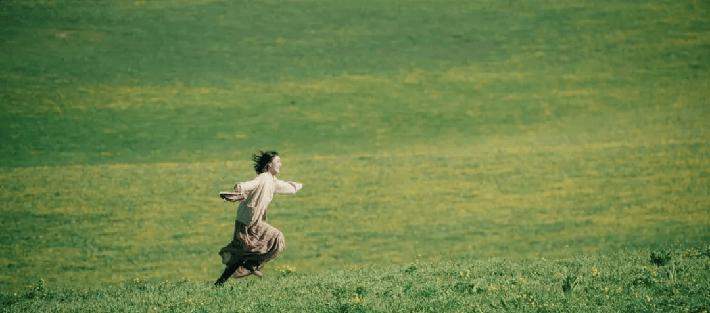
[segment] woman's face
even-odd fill
[[[274,157],[271,161],[269,167],[268,167],[271,174],[275,175],[279,173],[280,172],[281,162],[280,157],[278,156],[274,156]]]

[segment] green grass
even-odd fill
[[[287,250],[265,270],[268,275],[293,267],[298,275],[286,278],[290,284],[309,286],[318,279],[370,268],[381,274],[418,259],[438,269],[484,265],[493,257],[535,271],[520,261],[529,260],[550,272],[563,259],[603,256],[625,249],[638,256],[654,249],[705,247],[710,241],[710,149],[707,122],[710,118],[710,4],[702,1],[606,2],[448,1],[416,2],[230,1],[0,2],[0,240],[0,290],[18,293],[42,278],[51,289],[104,288],[136,279],[167,280],[169,288],[207,290],[178,287],[178,280],[203,281],[215,278],[222,269],[216,251],[231,239],[234,208],[220,201],[215,194],[253,176],[248,159],[256,149],[277,149],[283,154],[283,177],[303,182],[305,187],[297,196],[278,196],[270,208],[269,220],[286,234]],[[707,308],[707,300],[689,297]],[[627,308],[623,299],[612,308]],[[708,270],[697,264],[701,276]]]
[[[119,285],[90,289],[63,290],[49,287],[41,281],[20,292],[4,295],[2,300],[7,312],[63,312],[86,311],[117,312],[409,312],[498,312],[503,311],[526,312],[707,312],[710,307],[706,296],[710,290],[708,269],[710,250],[692,250],[660,252],[664,262],[652,263],[648,254],[630,254],[626,253],[565,259],[554,261],[539,259],[516,262],[500,259],[459,263],[445,262],[430,263],[415,261],[403,266],[380,266],[351,271],[342,270],[313,274],[306,274],[285,269],[267,274],[263,279],[251,278],[229,282],[221,288],[213,288],[210,282],[185,280],[167,281],[136,279]]]
[[[2,7],[2,85],[2,144],[0,159],[7,166],[53,165],[116,162],[142,162],[241,159],[256,147],[274,146],[290,154],[346,154],[428,142],[445,148],[442,137],[473,146],[490,135],[516,134],[531,127],[544,127],[576,139],[592,135],[592,129],[574,130],[555,126],[572,118],[598,117],[611,120],[617,113],[646,114],[647,109],[661,116],[681,114],[680,119],[659,121],[649,129],[663,133],[661,126],[684,127],[683,140],[706,143],[701,121],[707,116],[708,63],[707,4],[674,2],[641,4],[591,3],[566,5],[516,2],[437,2],[402,5],[382,0],[363,3],[295,2],[285,6],[274,2],[207,2],[194,4],[123,2],[104,4],[51,2],[46,5],[5,1]],[[625,139],[634,124],[610,134]],[[596,129],[594,120],[584,124]],[[615,138],[598,136],[604,142]],[[696,118],[686,122],[687,114]]]

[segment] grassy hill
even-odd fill
[[[710,305],[706,296],[710,290],[709,262],[710,250],[654,251],[651,255],[626,253],[555,260],[538,259],[515,262],[498,259],[457,263],[445,262],[431,263],[416,261],[404,266],[373,266],[353,271],[338,270],[309,274],[284,270],[270,273],[262,279],[250,278],[231,282],[220,288],[211,287],[210,282],[188,281],[148,281],[137,279],[120,285],[90,289],[59,290],[38,282],[24,292],[4,295],[2,300],[7,312],[61,312],[84,311],[117,312],[409,312],[495,312],[503,311],[532,312],[708,312]]]
[[[182,289],[178,280],[207,281],[222,271],[216,251],[230,240],[235,209],[216,198],[217,193],[254,176],[248,160],[256,149],[279,149],[284,162],[282,177],[303,182],[306,187],[296,196],[275,198],[268,217],[286,235],[287,251],[266,268],[267,276],[293,268],[298,275],[282,278],[296,286],[312,286],[315,280],[369,268],[384,276],[417,259],[432,265],[432,272],[474,267],[498,258],[508,265],[527,259],[551,272],[554,265],[548,261],[585,255],[599,257],[622,250],[645,259],[649,251],[669,247],[682,251],[710,243],[709,151],[710,5],[702,1],[605,2],[441,1],[406,3],[374,0],[365,2],[279,1],[113,1],[105,3],[78,1],[0,1],[0,229],[0,291],[21,293],[41,279],[51,288],[91,288],[82,297],[92,298],[106,288],[136,279],[166,281],[169,288],[220,294],[194,282]],[[703,277],[708,269],[693,264]],[[41,304],[59,305],[42,297]]]

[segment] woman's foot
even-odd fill
[[[263,275],[263,274],[260,270],[261,266],[260,265],[256,265],[248,262],[243,266],[254,275],[261,278]]]
[[[260,278],[263,276],[263,273],[257,269],[252,269],[251,271],[251,275],[252,274]]]
[[[254,273],[242,266],[239,266],[235,272],[232,275],[233,278],[242,278],[250,275]]]

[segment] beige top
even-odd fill
[[[294,194],[298,191],[293,185],[287,182],[277,179],[278,178],[267,171],[258,175],[251,181],[237,183],[235,186],[235,191],[242,192],[246,195],[246,199],[239,203],[237,211],[237,220],[247,225],[251,225],[265,219],[265,214],[269,204],[271,202],[274,193],[283,194]]]

